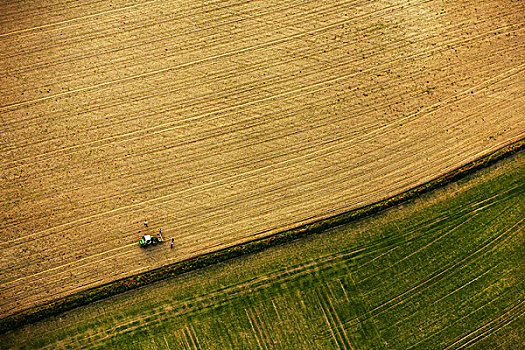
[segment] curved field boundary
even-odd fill
[[[56,315],[80,306],[112,296],[187,272],[208,266],[247,254],[263,250],[269,247],[279,245],[298,238],[362,218],[394,206],[444,185],[462,178],[472,173],[495,163],[524,149],[525,145],[525,138],[522,139],[437,178],[400,194],[376,203],[309,224],[278,233],[274,235],[192,258],[136,275],[128,277],[69,296],[37,307],[24,310],[0,320],[0,333],[4,333],[17,328],[25,324],[32,323],[48,317]]]

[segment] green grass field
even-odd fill
[[[401,206],[368,218],[258,253],[190,273],[74,310],[0,336],[0,348],[76,348],[80,347],[137,349],[282,349],[457,349],[464,348],[487,349],[515,349],[524,347],[524,298],[525,154],[522,152],[498,164]]]

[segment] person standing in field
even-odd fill
[[[148,227],[148,223],[147,218],[144,222],[145,227]]]
[[[170,248],[172,249],[173,248],[174,238],[173,239],[172,237],[171,242]]]

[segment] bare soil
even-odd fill
[[[511,0],[265,1],[155,1],[18,1],[0,3],[0,317],[100,284],[333,215],[400,193],[525,136],[525,3]],[[156,232],[161,227],[165,238],[175,237],[175,244],[139,249],[138,236]]]

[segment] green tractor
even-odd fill
[[[145,248],[151,245],[156,245],[164,242],[164,240],[160,232],[155,236],[147,235],[143,235],[139,240],[139,244],[141,248]]]

